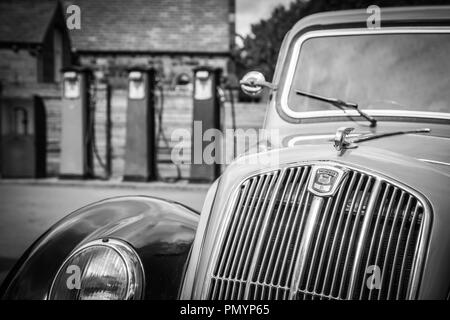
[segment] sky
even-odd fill
[[[236,0],[236,32],[241,35],[244,36],[250,33],[250,29],[251,25],[258,22],[262,19],[268,18],[275,7],[281,4],[286,6],[294,0]]]

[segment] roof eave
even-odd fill
[[[20,49],[24,49],[37,48],[41,47],[43,44],[42,42],[25,42],[5,41],[0,41],[0,48],[3,49],[12,49],[15,47],[16,47]]]
[[[231,51],[181,51],[159,50],[107,50],[103,49],[99,50],[91,49],[88,50],[84,49],[76,49],[76,47],[73,51],[79,54],[102,55],[163,55],[181,55],[204,56],[227,56],[225,57],[231,56]]]

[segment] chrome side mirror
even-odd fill
[[[255,71],[251,71],[246,74],[242,79],[240,83],[241,88],[244,93],[250,96],[255,96],[259,95],[264,87],[270,88],[272,90],[276,90],[276,86],[271,83],[267,82],[264,76],[261,72]]]

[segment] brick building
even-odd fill
[[[234,41],[234,22],[235,0],[31,0],[0,0],[0,80],[3,84],[3,96],[38,94],[44,99],[47,118],[47,172],[51,175],[58,175],[60,155],[61,109],[60,68],[72,64],[79,64],[93,68],[97,78],[106,78],[111,85],[113,176],[119,178],[123,172],[126,129],[127,87],[127,69],[134,65],[147,65],[156,68],[164,88],[163,130],[169,141],[173,130],[181,128],[190,130],[192,122],[192,85],[179,85],[178,78],[192,78],[192,69],[202,64],[222,68],[225,75],[234,72],[230,54]],[[105,122],[105,91],[100,90],[96,98],[95,117],[95,134],[100,157],[104,158],[106,153],[105,142],[106,131]],[[237,105],[237,126],[241,128],[259,127],[263,120],[264,108],[258,105]],[[173,177],[177,175],[173,163],[162,161],[161,152],[167,157],[168,148],[160,135],[158,159],[162,177]],[[81,29],[68,30],[66,20],[70,15],[66,9],[73,4],[80,7]],[[224,107],[225,127],[231,127],[229,103]],[[94,158],[96,176],[102,176],[102,169]],[[181,168],[183,178],[188,178],[189,166],[185,165]],[[158,91],[156,109],[160,107],[161,100]]]
[[[66,28],[62,7],[56,0],[43,0],[39,1],[27,0],[0,0],[0,80],[4,86],[19,86],[23,88],[24,84],[31,85],[41,83],[58,83],[60,79],[60,68],[71,64],[71,57],[70,42]]]
[[[72,4],[79,6],[81,14],[81,28],[69,31],[72,41],[72,49],[77,55],[81,64],[92,67],[109,78],[113,85],[122,86],[126,77],[126,69],[131,65],[143,64],[155,67],[167,88],[173,88],[182,74],[191,75],[193,67],[204,64],[222,68],[226,74],[232,67],[230,61],[230,52],[234,42],[235,0],[90,0],[64,0],[66,7]]]
[[[81,22],[80,29],[68,30],[72,41],[72,51],[77,57],[78,63],[94,70],[97,78],[106,78],[112,87],[112,100],[113,126],[112,130],[113,160],[113,176],[122,175],[125,142],[127,70],[130,66],[145,65],[154,67],[164,87],[164,99],[163,130],[169,141],[173,130],[181,128],[190,129],[192,118],[192,86],[188,84],[179,85],[179,78],[192,80],[193,69],[201,64],[221,68],[225,75],[234,71],[230,53],[234,44],[235,22],[235,0],[68,0],[64,0],[64,6],[77,5],[80,9]],[[160,162],[159,166],[163,176],[175,176],[174,167],[170,162],[161,163],[162,159],[167,159],[167,151],[168,147],[160,136],[159,145],[165,155],[157,157]],[[97,123],[96,132],[100,152],[104,154],[104,129],[101,115],[105,106],[100,102],[97,107]],[[183,177],[186,177],[189,167],[183,166]],[[159,91],[156,108],[160,107]]]
[[[60,79],[60,69],[70,64],[73,56],[77,57],[78,63],[92,67],[111,79],[113,83],[122,84],[126,76],[126,69],[132,65],[141,64],[150,65],[156,68],[167,86],[173,87],[182,73],[190,76],[193,67],[205,64],[220,67],[227,73],[231,68],[230,53],[234,39],[234,20],[235,0],[65,0],[62,5],[58,0],[0,0],[0,80],[4,83],[57,83]],[[66,8],[72,4],[79,6],[81,13],[81,29],[69,30],[65,26]]]
[[[33,99],[33,94],[42,97],[45,107],[47,130],[47,152],[52,155],[47,156],[48,172],[52,172],[57,166],[56,160],[59,153],[60,119],[61,97],[60,83],[61,77],[60,69],[71,64],[73,57],[71,52],[69,35],[66,28],[64,11],[62,5],[56,0],[0,0],[0,84],[1,88],[0,105],[2,113],[8,107],[20,108],[28,101]],[[2,137],[4,133],[6,127],[2,127]]]

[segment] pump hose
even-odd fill
[[[93,118],[91,114],[92,112],[92,95],[93,97],[92,89],[90,86],[87,94],[89,103],[88,109],[87,111],[89,116],[88,119],[86,134],[84,137],[85,150],[90,150],[88,149],[92,146],[90,144],[92,140],[91,135],[92,137],[92,132],[91,134],[92,128],[92,118]],[[93,164],[91,163],[87,163],[88,167],[87,169],[89,178],[94,176]]]
[[[162,85],[159,85],[155,87],[157,87],[159,91],[159,97],[160,107],[158,115],[158,132],[156,142],[156,147],[157,153],[158,155],[159,147],[159,141],[161,137],[166,147],[170,150],[172,150],[172,149],[166,136],[163,127],[163,123],[164,101],[164,91]],[[177,171],[177,176],[175,180],[164,178],[159,175],[159,170],[158,173],[158,179],[163,181],[170,182],[174,182],[178,181],[182,178],[181,175],[181,169],[179,165],[180,164],[174,163],[175,166]]]
[[[107,171],[106,166],[101,157],[99,153],[96,139],[95,134],[95,120],[96,102],[96,98],[97,88],[95,83],[94,82],[91,86],[90,107],[90,113],[91,111],[90,119],[90,123],[88,127],[88,132],[87,143],[91,142],[90,143],[96,159],[100,166],[105,172]],[[92,175],[94,175],[94,168],[90,168],[91,171],[92,169]],[[110,177],[105,177],[108,178]]]
[[[237,153],[236,138],[235,133],[236,135],[236,114],[235,107],[234,96],[233,92],[234,88],[230,86],[228,86],[229,98],[231,103],[230,108],[231,106],[231,112],[233,135],[233,158],[235,158]]]

